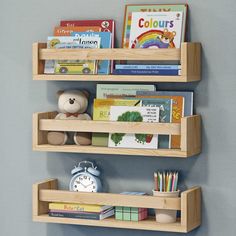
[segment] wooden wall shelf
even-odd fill
[[[201,80],[201,43],[182,43],[181,49],[124,49],[120,48],[108,49],[46,49],[46,43],[33,43],[33,79],[36,80],[70,81],[92,81],[134,82],[192,82]],[[145,60],[180,61],[182,71],[182,75],[178,76],[165,76],[145,75],[147,76],[139,75],[67,75],[44,74],[44,60],[64,60],[62,59],[74,60]]]
[[[177,157],[181,157],[185,158],[199,154],[201,151],[201,120],[199,115],[196,115],[182,118],[180,124],[172,123],[154,123],[132,122],[95,121],[67,120],[54,120],[54,119],[58,112],[46,112],[42,113],[35,113],[33,116],[33,149],[37,151],[67,152],[83,153],[106,154],[129,155],[156,156]],[[88,132],[113,133],[117,132],[122,133],[143,133],[158,134],[181,135],[181,149],[137,149],[100,147],[92,146],[80,146],[74,145],[54,146],[47,143],[47,131],[73,131]]]
[[[198,227],[201,223],[201,190],[199,187],[195,187],[181,193],[181,197],[177,198],[158,197],[150,196],[137,196],[106,193],[83,193],[57,190],[57,179],[52,179],[40,182],[33,185],[33,220],[39,222],[83,225],[103,227],[134,229],[158,231],[179,232],[186,233]],[[50,217],[48,215],[49,207],[48,209],[49,202],[65,202],[87,204],[94,204],[118,206],[139,207],[159,209],[180,210],[181,212],[181,216],[176,223],[164,224],[157,223],[154,218],[149,218],[145,220],[137,222],[132,222],[115,220],[113,217],[98,221],[94,220]]]

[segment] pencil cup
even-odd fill
[[[176,222],[176,220],[177,210],[171,210],[155,209],[156,217],[156,222],[161,223],[172,223]],[[178,191],[170,192],[161,192],[153,190],[153,196],[162,197],[174,198],[179,196],[179,189]]]

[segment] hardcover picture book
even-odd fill
[[[131,21],[128,47],[131,48],[180,48],[181,43],[181,39],[183,19],[183,14],[180,10],[179,12],[133,12],[131,17]]]
[[[138,12],[136,13],[142,12],[146,13],[157,12],[182,12],[183,23],[182,27],[181,38],[181,42],[185,41],[186,29],[187,15],[188,9],[188,5],[186,4],[144,4],[140,5],[134,4],[130,4],[132,5],[126,5],[125,12],[124,21],[123,32],[123,36],[122,47],[127,48],[129,48],[130,34],[131,32],[132,14]]]
[[[97,61],[95,60],[60,60],[46,60],[45,63],[44,73],[47,74],[96,74],[97,72]],[[81,37],[65,36],[51,36],[53,37],[48,37],[47,44],[47,48],[55,48],[59,49],[68,48],[99,48],[100,46],[100,37],[90,36]]]
[[[139,91],[155,91],[156,89],[157,88],[153,85],[135,84],[97,84],[96,91],[96,97],[101,99],[106,98],[110,98],[114,97],[118,98],[119,97],[132,96],[136,96],[136,93]]]
[[[147,107],[115,106],[111,106],[110,111],[110,121],[117,121],[138,122],[159,122],[159,107]],[[138,148],[157,149],[158,143],[158,135],[148,134],[133,134],[117,133],[113,133],[109,135],[108,147],[127,148]]]
[[[108,121],[110,120],[110,110],[111,106],[140,106],[140,100],[134,100],[116,99],[94,99],[93,108],[93,120]],[[92,133],[92,145],[97,146],[108,146],[108,140],[109,134],[107,133]]]
[[[136,97],[140,99],[147,98],[153,98],[157,99],[162,98],[172,99],[172,122],[175,123],[181,123],[181,118],[184,117],[184,98],[183,96],[179,96],[167,95],[166,96],[162,95],[147,95],[149,96],[141,95],[137,95]],[[171,148],[174,149],[179,149],[180,147],[180,135],[171,135]]]
[[[114,47],[115,35],[115,21],[113,20],[109,20],[103,19],[105,20],[63,20],[60,22],[60,26],[66,26],[64,27],[73,26],[96,26],[101,28],[101,32],[110,32],[112,36],[112,48]]]
[[[70,26],[66,27],[58,26],[54,28],[54,36],[72,36],[70,35],[74,32],[100,32],[101,30],[101,28],[97,26]]]
[[[71,36],[78,37],[101,37],[100,48],[111,48],[111,33],[109,32],[73,32],[72,31]],[[110,60],[102,60],[97,62],[99,63],[97,64],[98,68],[98,74],[109,74],[110,72]]]
[[[147,98],[143,98],[141,102],[142,106],[149,107],[158,107],[159,109],[159,122],[164,123],[171,123],[172,121],[172,99],[162,98],[157,99]],[[158,135],[158,148],[161,149],[167,149],[171,148],[171,137],[168,135]]]

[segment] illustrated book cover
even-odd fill
[[[172,123],[181,123],[181,118],[184,117],[184,97],[182,96],[175,96],[171,95],[169,96],[151,95],[147,96],[137,95],[136,97],[140,99],[145,98],[154,98],[154,99],[158,98],[163,98],[172,99]],[[171,148],[174,149],[179,149],[180,147],[180,143],[181,139],[180,135],[171,135]]]
[[[142,122],[159,122],[159,107],[147,107],[115,106],[111,106],[110,111],[110,120],[113,121]],[[119,148],[130,148],[153,149],[157,149],[158,145],[158,135],[154,134],[138,134],[115,133],[110,133],[109,136],[108,147]]]
[[[188,10],[188,5],[186,4],[141,4],[143,5],[136,4],[132,4],[130,5],[126,5],[125,12],[124,21],[123,32],[123,36],[122,47],[125,48],[129,48],[129,43],[131,27],[132,19],[132,14],[136,12],[147,12],[145,13],[152,12],[182,12],[183,14],[183,22],[181,36],[181,42],[185,41],[186,35],[187,16]]]
[[[70,35],[74,32],[99,32],[101,31],[101,27],[95,26],[70,26],[66,27],[58,26],[54,28],[54,36],[72,36]]]
[[[97,61],[95,60],[46,60],[45,63],[44,73],[47,74],[96,74],[97,72]],[[47,42],[47,48],[63,49],[66,48],[99,48],[100,46],[100,37],[86,37],[88,36],[83,37],[61,36],[55,37],[57,36],[49,36]]]
[[[148,96],[152,95],[165,96],[180,96],[184,97],[184,116],[189,116],[193,115],[193,108],[194,92],[192,91],[137,91],[137,96]]]
[[[162,123],[171,123],[172,121],[172,99],[162,98],[153,99],[143,98],[141,102],[142,106],[149,107],[159,107],[159,122]],[[170,135],[158,135],[158,148],[161,149],[167,149],[171,148],[171,139]]]
[[[183,19],[183,12],[133,12],[131,17],[131,21],[128,47],[131,48],[180,48],[181,43],[181,39]]]
[[[109,32],[72,32],[71,36],[78,37],[101,37],[100,48],[111,48],[111,33]],[[110,60],[99,60],[97,64],[98,70],[97,68],[98,74],[109,74],[110,72]]]
[[[116,98],[120,96],[120,97],[131,96],[136,96],[136,93],[139,91],[155,91],[156,89],[155,85],[134,84],[97,84],[96,89],[96,98],[104,99],[105,98],[111,98],[115,96]]]
[[[108,121],[110,120],[110,107],[113,106],[140,106],[140,100],[133,100],[115,99],[94,99],[93,108],[93,120]],[[93,133],[92,136],[92,145],[97,146],[108,146],[108,138],[109,134],[107,133]]]

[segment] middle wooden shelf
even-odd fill
[[[33,116],[33,149],[37,151],[68,152],[81,153],[108,154],[127,155],[157,156],[176,157],[180,157],[184,158],[196,155],[201,152],[201,120],[199,115],[195,115],[181,118],[181,123],[156,123],[134,122],[95,121],[79,120],[56,120],[54,119],[58,112],[45,112],[43,113],[35,113]],[[57,146],[49,145],[47,141],[47,131],[66,131],[85,132],[108,133],[125,133],[156,134],[179,135],[181,136],[181,149],[146,149],[124,148],[113,148],[107,147],[87,146],[69,145]]]

